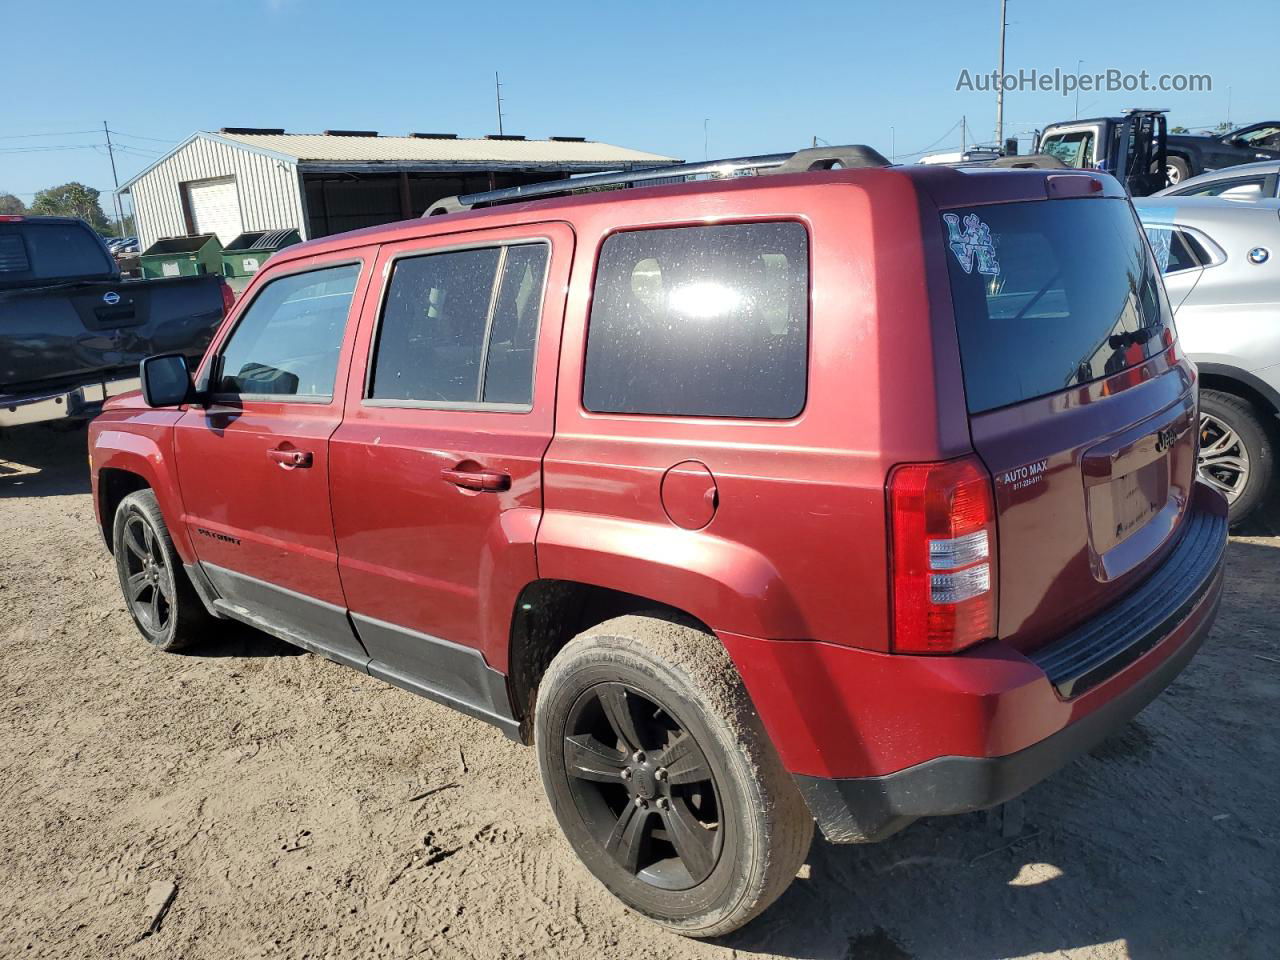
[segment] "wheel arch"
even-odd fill
[[[181,502],[172,467],[172,434],[168,430],[157,432],[150,424],[137,431],[120,429],[113,424],[101,426],[95,423],[90,428],[89,442],[94,474],[95,508],[109,549],[115,509],[124,497],[140,489],[152,489],[176,550],[184,563],[194,563],[195,553],[182,520]]]
[[[1280,415],[1280,392],[1258,376],[1228,365],[1209,362],[1197,362],[1200,388],[1230,393],[1248,401],[1264,413],[1272,417]]]
[[[102,534],[109,552],[114,552],[113,533],[114,518],[119,505],[125,497],[141,490],[152,489],[151,484],[140,474],[131,470],[118,467],[107,467],[99,470],[97,484],[98,518]]]
[[[681,622],[715,636],[705,623],[686,611],[656,599],[580,581],[553,579],[541,579],[526,585],[517,598],[512,614],[508,656],[508,685],[514,713],[520,724],[520,740],[527,744],[532,742],[533,719],[536,709],[538,689],[544,673],[558,652],[572,639],[592,627],[621,615],[646,613]]]

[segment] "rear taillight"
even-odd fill
[[[952,653],[994,635],[996,624],[996,569],[995,513],[990,475],[975,457],[942,462],[900,465],[891,472],[887,485],[891,541],[893,632],[893,651],[906,653]]]
[[[236,295],[224,278],[221,282],[221,293],[224,311],[224,317],[230,312],[234,305],[236,300]]]

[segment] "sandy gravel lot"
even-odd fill
[[[560,838],[538,784],[534,756],[487,726],[250,631],[229,625],[222,648],[185,656],[153,654],[134,631],[92,521],[82,436],[33,429],[0,440],[0,956],[79,958],[403,957],[550,958],[983,958],[1037,956],[1170,958],[1277,957],[1280,945],[1280,537],[1237,537],[1230,548],[1228,593],[1214,634],[1185,674],[1128,729],[1003,812],[920,822],[878,847],[836,847],[816,840],[803,877],[765,916],[725,941],[699,944],[663,934],[616,903],[580,868]],[[166,899],[169,909],[155,930],[151,920]]]

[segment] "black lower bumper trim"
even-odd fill
[[[1087,751],[1135,716],[1175,678],[1192,658],[1212,625],[1220,597],[1221,567],[1214,575],[1212,607],[1179,649],[1121,695],[1057,733],[1018,752],[996,758],[942,756],[885,776],[847,779],[828,779],[799,775],[795,779],[825,837],[832,842],[869,842],[886,838],[921,817],[965,813],[992,807],[1015,797]]]

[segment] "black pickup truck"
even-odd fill
[[[1125,109],[1123,116],[1080,119],[1049,124],[1038,136],[1035,151],[1053,156],[1069,167],[1104,170],[1118,177],[1134,197],[1148,195],[1207,171],[1280,157],[1280,121],[1263,121],[1220,135],[1168,134],[1164,109]]]
[[[107,398],[137,388],[138,361],[155,353],[179,352],[198,359],[235,298],[222,276],[206,275],[139,281],[122,281],[117,265],[100,237],[83,220],[59,217],[0,216],[0,428],[44,421],[92,418]]]

